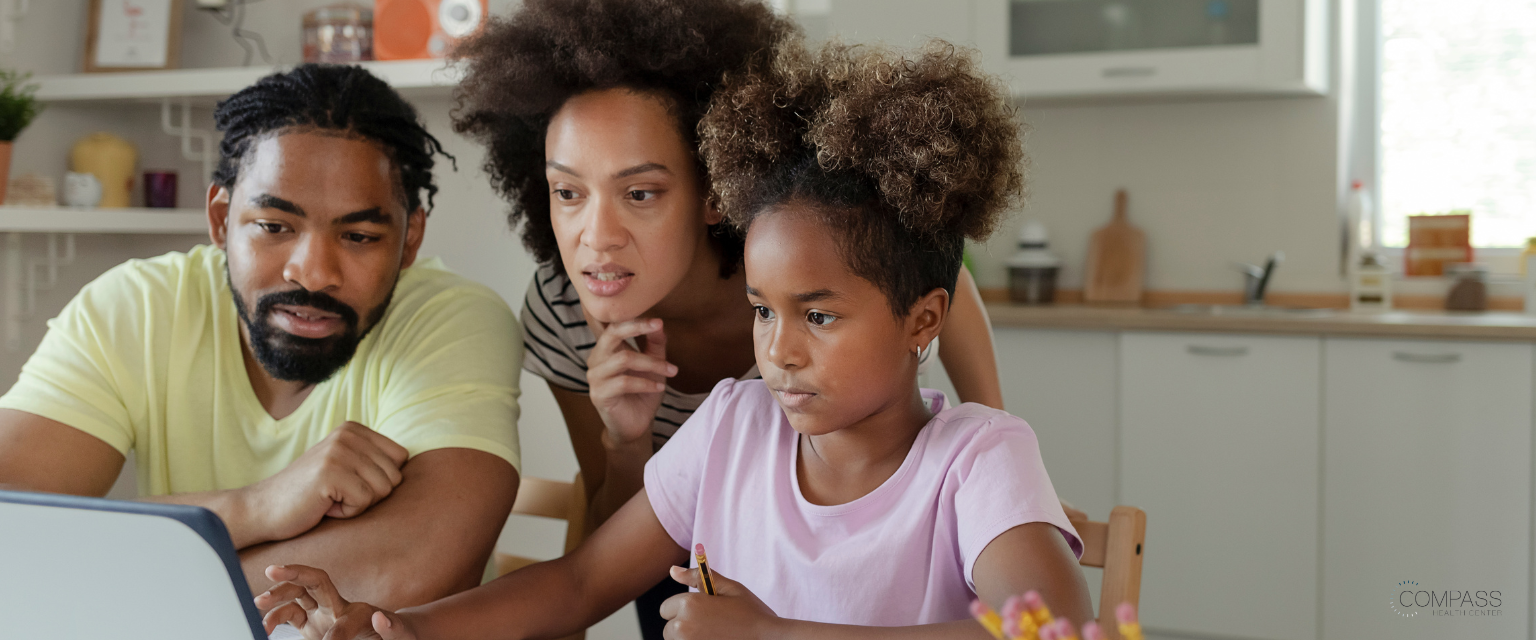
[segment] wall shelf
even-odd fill
[[[250,85],[260,78],[283,69],[270,67],[231,67],[133,72],[77,74],[41,76],[34,80],[39,86],[37,98],[46,103],[119,102],[161,102],[165,100],[186,98],[199,105],[210,104]],[[380,61],[360,63],[364,68],[383,79],[407,97],[448,97],[461,76],[461,70],[440,59],[426,60]]]
[[[57,207],[38,207],[0,206],[0,233],[85,233],[108,234],[205,234],[209,228],[204,209],[158,209],[136,208],[107,209]]]
[[[6,311],[0,318],[0,331],[7,349],[17,351],[22,343],[21,323],[37,311],[36,292],[55,287],[59,269],[73,263],[75,258],[75,234],[207,234],[208,226],[206,214],[203,209],[89,208],[0,206],[0,283],[0,298]],[[26,232],[48,234],[46,260],[27,260],[21,239]],[[63,256],[59,250],[59,235],[64,239]]]

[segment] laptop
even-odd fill
[[[268,640],[225,525],[213,512],[198,507],[130,502],[43,493],[0,491],[0,637],[32,640]]]

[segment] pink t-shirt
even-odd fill
[[[997,536],[1021,524],[1044,521],[1059,528],[1078,557],[1083,547],[1065,515],[1041,459],[1035,435],[1023,419],[973,403],[949,409],[942,392],[922,390],[936,416],[920,432],[898,471],[874,491],[845,505],[821,506],[808,502],[801,493],[796,471],[799,437],[761,380],[723,380],[678,432],[647,464],[644,483],[652,506],[662,525],[680,547],[691,550],[696,542],[705,544],[712,570],[742,583],[782,618],[870,626],[905,626],[969,619],[968,604],[974,597],[972,570],[979,553]]]

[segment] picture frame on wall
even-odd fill
[[[86,45],[83,61],[84,72],[105,72],[173,69],[179,67],[179,52],[181,37],[183,0],[89,0]]]

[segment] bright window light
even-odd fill
[[[1470,210],[1475,247],[1522,247],[1528,237],[1536,236],[1536,0],[1381,0],[1382,72],[1380,91],[1381,230],[1384,245],[1405,246],[1408,215]]]

